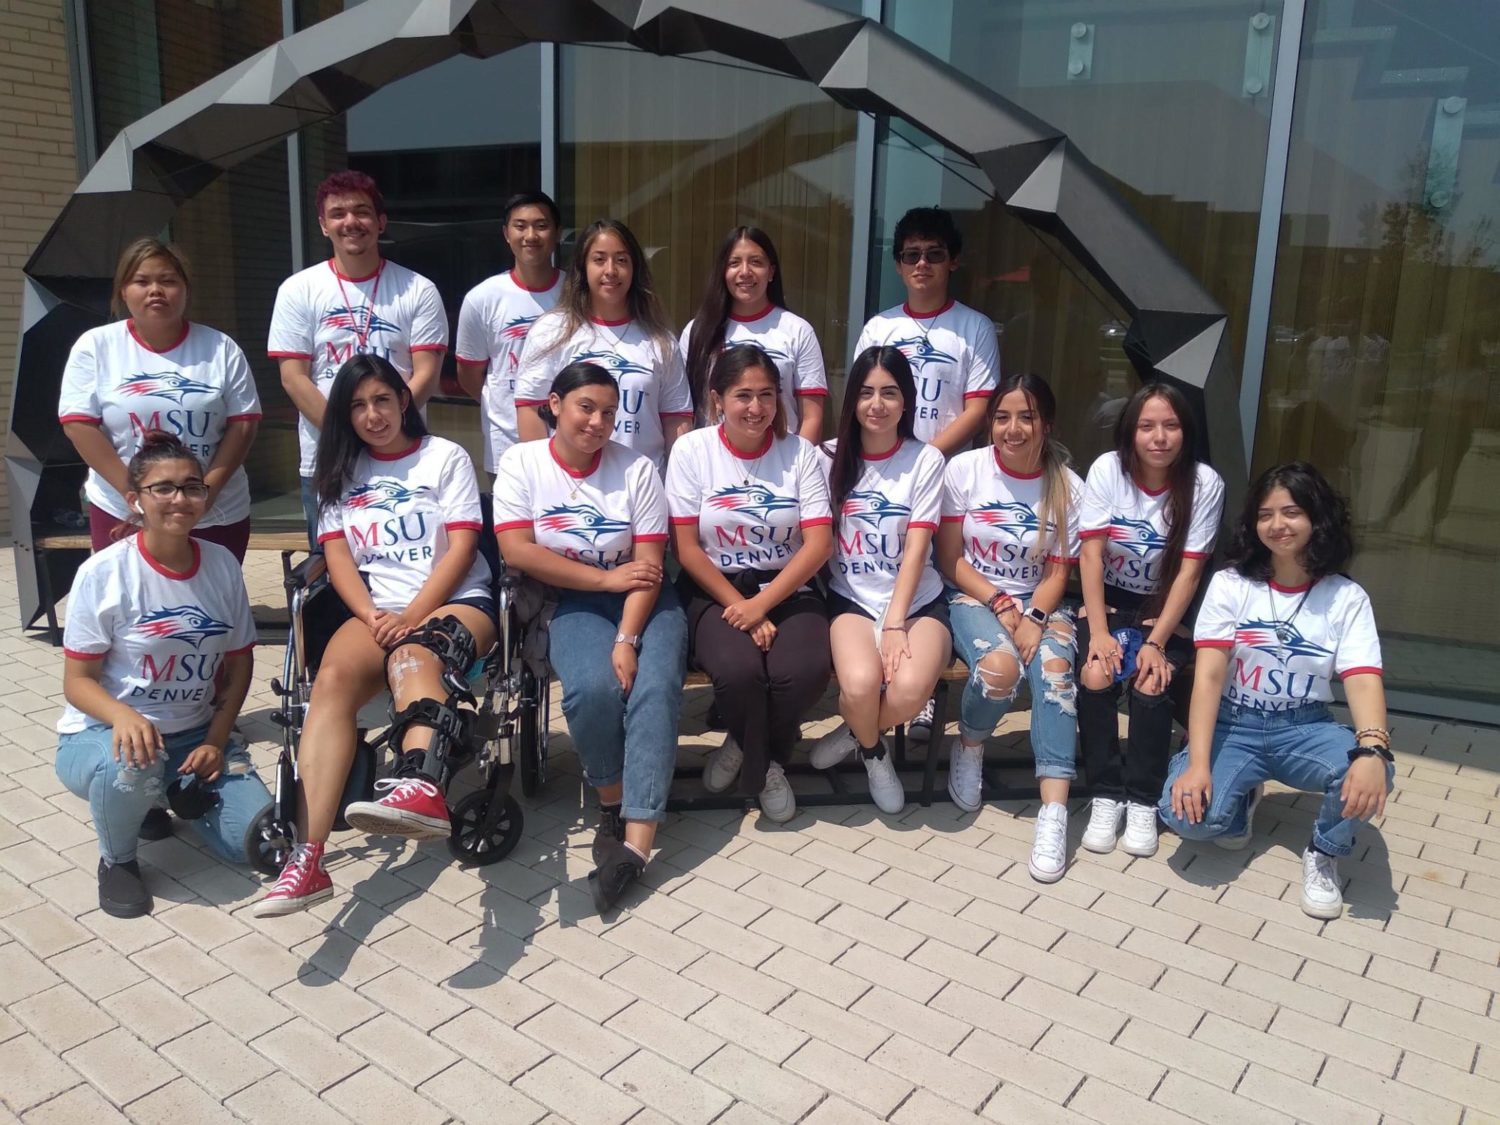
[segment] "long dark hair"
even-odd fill
[[[401,427],[404,435],[413,440],[428,435],[428,429],[401,374],[383,357],[370,354],[360,354],[352,357],[339,369],[329,390],[316,452],[313,483],[320,510],[337,503],[359,455],[366,450],[366,445],[356,432],[352,420],[353,399],[360,382],[372,378],[378,380],[396,393],[403,406]]]
[[[1159,586],[1146,605],[1145,617],[1159,613],[1181,568],[1187,535],[1191,524],[1197,472],[1197,420],[1186,398],[1177,388],[1166,382],[1151,382],[1140,388],[1129,399],[1117,422],[1115,434],[1115,444],[1122,471],[1137,487],[1141,487],[1140,464],[1136,449],[1136,433],[1140,416],[1147,402],[1155,398],[1163,400],[1174,412],[1181,428],[1182,442],[1178,457],[1167,470],[1168,501],[1165,509],[1169,525]]]
[[[764,252],[773,272],[767,288],[767,298],[773,306],[786,308],[779,257],[769,234],[755,226],[738,226],[728,233],[716,252],[702,300],[694,317],[686,354],[686,369],[696,411],[701,417],[706,411],[708,382],[715,354],[721,349],[732,306],[725,278],[728,262],[735,246],[741,239],[753,242]]]
[[[1041,461],[1042,474],[1042,495],[1037,515],[1040,529],[1031,554],[1033,561],[1042,562],[1050,556],[1067,556],[1068,512],[1073,499],[1067,469],[1071,459],[1069,452],[1054,433],[1057,408],[1055,394],[1046,378],[1032,373],[1015,373],[1002,378],[988,400],[986,415],[993,445],[994,420],[1004,396],[1019,390],[1037,415],[1043,430]]]
[[[632,277],[626,300],[629,315],[656,345],[662,361],[666,362],[676,344],[656,291],[649,265],[639,241],[624,223],[615,219],[599,219],[590,224],[579,237],[567,272],[562,294],[553,312],[563,318],[563,329],[547,351],[554,351],[566,344],[584,325],[590,323],[591,297],[587,281],[587,259],[593,244],[604,233],[614,234],[620,239],[631,259]]]
[[[915,440],[914,427],[917,393],[909,362],[899,350],[890,346],[873,345],[861,352],[849,369],[833,448],[826,444],[822,447],[832,458],[829,481],[831,505],[837,522],[845,500],[861,476],[862,436],[856,413],[860,392],[870,373],[877,369],[885,370],[894,380],[903,398],[902,412],[897,424],[898,439]]]
[[[1300,562],[1314,580],[1344,571],[1353,555],[1354,545],[1347,502],[1315,466],[1307,462],[1297,461],[1272,467],[1262,473],[1250,490],[1239,518],[1234,527],[1226,558],[1227,564],[1248,579],[1268,581],[1273,573],[1270,551],[1261,540],[1258,531],[1258,511],[1274,488],[1285,488],[1299,508],[1306,512],[1311,524],[1311,535]]]
[[[538,408],[539,417],[551,428],[556,428],[557,419],[550,405],[550,395],[554,394],[563,399],[576,390],[589,386],[609,387],[618,394],[618,384],[605,368],[591,361],[574,362],[560,370],[553,380],[549,390],[549,401]]]
[[[774,436],[780,438],[787,436],[788,428],[785,406],[781,394],[781,376],[776,364],[762,348],[753,344],[741,344],[720,353],[714,363],[709,382],[709,389],[723,399],[750,369],[760,368],[765,372],[776,391],[776,410],[772,425]]]

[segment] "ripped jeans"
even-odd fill
[[[139,831],[147,812],[159,801],[189,754],[205,740],[207,725],[163,735],[164,750],[148,768],[137,769],[117,763],[112,754],[112,727],[96,723],[79,732],[61,735],[55,767],[58,778],[74,795],[88,799],[103,859],[113,864],[135,859]],[[247,839],[256,819],[272,802],[271,795],[254,770],[245,744],[236,737],[226,746],[224,771],[209,788],[219,796],[219,803],[201,818],[186,822],[216,855],[236,863],[247,863]]]
[[[1073,612],[1064,605],[1052,613],[1034,657],[1025,670],[1032,692],[1031,739],[1036,777],[1071,779],[1076,776],[1076,692],[1073,673],[1075,650]],[[1020,657],[1013,639],[988,608],[950,587],[947,592],[955,650],[971,671],[961,697],[959,717],[960,735],[972,745],[988,737],[1006,714],[1018,691],[1020,678],[1006,687],[996,683],[998,677],[982,668],[980,661],[991,652],[1003,652],[1020,665]]]

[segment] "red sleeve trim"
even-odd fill
[[[346,538],[346,533],[342,530],[335,530],[318,535],[317,541],[319,545],[335,539],[342,539]]]
[[[264,415],[260,413],[247,413],[228,416],[226,422],[251,421],[261,421]]]
[[[279,359],[286,358],[312,360],[313,357],[311,353],[306,353],[283,351],[267,351],[268,358]]]
[[[477,520],[472,521],[455,521],[447,523],[444,526],[446,531],[461,530],[466,530],[479,531],[482,527],[482,523]]]
[[[958,515],[944,515],[940,518],[942,523],[962,523],[966,516]]]
[[[236,649],[227,651],[225,655],[229,657],[243,655],[252,652],[255,647],[255,641]]]
[[[515,520],[502,523],[497,523],[494,528],[496,534],[506,531],[521,529],[530,529],[534,527],[534,520]]]
[[[930,521],[913,521],[908,523],[908,529],[915,528],[919,528],[934,531],[938,530],[938,524]]]
[[[671,517],[670,522],[673,525],[697,525],[699,521],[699,516],[679,516],[677,517]]]
[[[1339,674],[1340,679],[1346,679],[1351,676],[1365,674],[1371,674],[1383,677],[1383,668],[1375,667],[1363,666],[1365,667],[1357,667],[1345,670]]]
[[[794,393],[794,397],[826,397],[830,394],[826,388],[814,387],[809,388],[797,389]]]
[[[478,358],[471,358],[455,352],[455,358],[457,362],[475,364],[488,364],[489,360],[488,357]]]
[[[539,407],[545,405],[548,400],[544,399],[540,400],[522,399],[517,398],[514,403],[518,407]]]
[[[667,542],[668,536],[664,533],[662,534],[633,535],[632,540],[635,543],[644,543]]]
[[[1082,539],[1087,539],[1107,536],[1109,532],[1107,528],[1080,531],[1079,536]]]
[[[1210,558],[1211,552],[1197,552],[1184,550],[1182,558],[1200,560]]]
[[[92,661],[103,660],[108,655],[108,651],[97,653],[87,653],[71,649],[64,647],[64,653],[67,658],[82,661]]]
[[[1055,562],[1071,565],[1078,562],[1078,557],[1074,556],[1063,556],[1047,555],[1045,561],[1051,563]]]
[[[677,418],[684,417],[691,418],[694,416],[694,412],[690,410],[689,411],[663,412],[659,414],[659,418]]]
[[[799,528],[806,528],[826,525],[831,526],[833,522],[831,517],[822,517],[800,521]]]
[[[74,422],[78,422],[98,425],[102,425],[103,418],[84,414],[71,414],[59,416],[60,425]]]
[[[434,351],[437,352],[445,352],[449,349],[446,344],[436,343],[431,344],[419,344],[411,345],[408,350],[413,353]]]
[[[1206,639],[1195,641],[1195,648],[1207,648],[1228,650],[1233,648],[1235,642],[1231,640],[1213,640]]]
[[[964,401],[977,398],[989,398],[992,392],[989,390],[981,390],[979,391],[967,391],[963,396]]]

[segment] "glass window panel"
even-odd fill
[[[1500,494],[1494,486],[1500,449],[1500,263],[1496,240],[1500,211],[1500,69],[1492,50],[1497,25],[1492,7],[1448,0],[1312,0],[1305,23],[1256,450],[1257,468],[1292,458],[1312,459],[1351,497],[1360,548],[1353,574],[1371,593],[1386,642],[1387,683],[1392,688],[1493,704],[1500,700],[1500,613],[1492,593],[1500,582]]]

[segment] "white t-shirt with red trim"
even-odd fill
[[[482,524],[478,487],[472,463],[466,450],[445,438],[429,435],[401,452],[383,455],[367,449],[359,455],[337,506],[323,509],[319,517],[318,543],[344,538],[377,608],[398,613],[410,605],[450,547],[449,532],[460,530],[480,531]],[[446,601],[490,596],[490,570],[482,554],[477,552],[469,571]]]
[[[208,470],[230,421],[259,421],[261,408],[253,376],[241,349],[224,333],[201,324],[187,323],[177,344],[158,353],[138,337],[130,320],[114,322],[85,332],[73,346],[63,373],[59,410],[60,421],[97,424],[126,464],[138,450],[143,432],[158,429],[177,435]],[[218,526],[242,521],[251,514],[248,480],[242,466],[232,475],[198,526]],[[84,485],[88,502],[120,520],[130,516],[123,497],[101,476],[90,468]]]
[[[503,452],[518,441],[515,402],[516,383],[523,346],[532,325],[555,306],[562,290],[562,272],[556,270],[551,287],[538,290],[527,289],[510,270],[482,281],[465,296],[458,318],[455,342],[456,359],[463,362],[489,364],[480,401],[485,433],[485,469],[493,473]]]
[[[215,681],[225,657],[249,652],[255,644],[256,632],[240,565],[229,550],[211,542],[191,540],[195,562],[188,572],[173,572],[149,555],[141,532],[92,555],[80,566],[70,591],[64,637],[64,655],[73,659],[103,662],[99,680],[111,697],[130,706],[166,735],[191,730],[209,722],[214,711]],[[102,723],[68,703],[56,726],[58,733],[68,735]]]
[[[860,606],[876,620],[881,621],[889,604],[904,559],[907,529],[924,527],[935,535],[941,518],[945,460],[938,448],[918,441],[902,439],[887,455],[861,458],[861,476],[844,500],[835,531],[835,549],[830,565],[832,590]],[[942,594],[942,581],[935,565],[934,551],[930,550],[909,609],[918,610]],[[819,461],[826,478],[831,472],[836,440],[818,447]]]
[[[726,575],[748,570],[781,570],[803,545],[803,528],[832,524],[826,481],[814,446],[793,433],[779,439],[768,433],[765,445],[757,453],[745,454],[732,447],[721,425],[686,433],[674,447],[666,478],[667,505],[674,525],[696,525],[699,543],[710,560]]]
[[[412,352],[447,350],[448,320],[437,288],[430,280],[394,262],[383,260],[375,273],[359,279],[344,277],[331,259],[295,273],[281,284],[274,304],[267,350],[272,359],[292,358],[309,360],[313,382],[325,397],[340,367],[356,354],[372,354],[385,358],[409,381],[412,374]],[[305,417],[299,416],[300,475],[309,477],[313,473],[318,431]]]
[[[1341,575],[1330,575],[1309,586],[1293,588],[1247,578],[1232,568],[1219,571],[1209,582],[1195,623],[1195,646],[1227,649],[1230,668],[1222,696],[1230,702],[1258,710],[1279,711],[1332,700],[1331,678],[1367,673],[1383,674],[1382,650],[1370,601],[1362,586]]]
[[[960,453],[947,464],[942,522],[962,524],[964,560],[999,590],[1014,596],[1029,597],[1041,583],[1047,562],[1076,562],[1079,546],[1079,510],[1085,483],[1069,468],[1064,468],[1070,501],[1060,536],[1054,519],[1043,532],[1040,514],[1044,499],[1044,474],[1015,475],[1003,467],[996,449],[989,447]],[[1051,543],[1044,558],[1037,552],[1038,541]]]
[[[693,416],[693,404],[680,348],[673,342],[664,350],[635,321],[587,323],[569,339],[558,343],[565,321],[560,309],[542,317],[529,332],[521,356],[515,394],[515,405],[536,407],[546,404],[555,375],[570,363],[590,361],[608,370],[619,386],[620,400],[612,439],[649,457],[659,472],[665,470],[666,450],[663,418]]]
[[[953,300],[931,314],[914,314],[904,303],[877,314],[864,325],[853,352],[855,358],[870,346],[893,346],[909,359],[918,394],[914,431],[918,439],[929,443],[958,417],[968,399],[988,397],[1000,379],[1000,360],[995,325],[986,315]]]
[[[563,557],[607,570],[633,559],[635,543],[667,541],[667,510],[662,481],[649,458],[614,441],[604,443],[589,469],[579,472],[557,458],[552,440],[519,443],[502,455],[494,491],[495,532],[525,528],[531,531],[536,542]]]
[[[828,397],[828,388],[824,358],[815,331],[806,320],[779,306],[770,305],[755,317],[744,318],[731,314],[724,331],[723,348],[753,343],[765,350],[776,365],[780,376],[780,392],[790,429],[795,429],[800,416],[799,397]],[[683,330],[679,342],[683,355],[687,355],[694,322],[690,321]]]
[[[1162,560],[1170,529],[1169,491],[1152,493],[1139,486],[1123,472],[1118,454],[1113,451],[1101,455],[1089,469],[1081,517],[1081,538],[1105,538],[1104,573],[1105,585],[1145,597],[1155,593],[1160,583]],[[1223,508],[1225,487],[1222,478],[1207,464],[1197,463],[1191,520],[1184,546],[1184,558],[1205,559],[1211,555]]]

